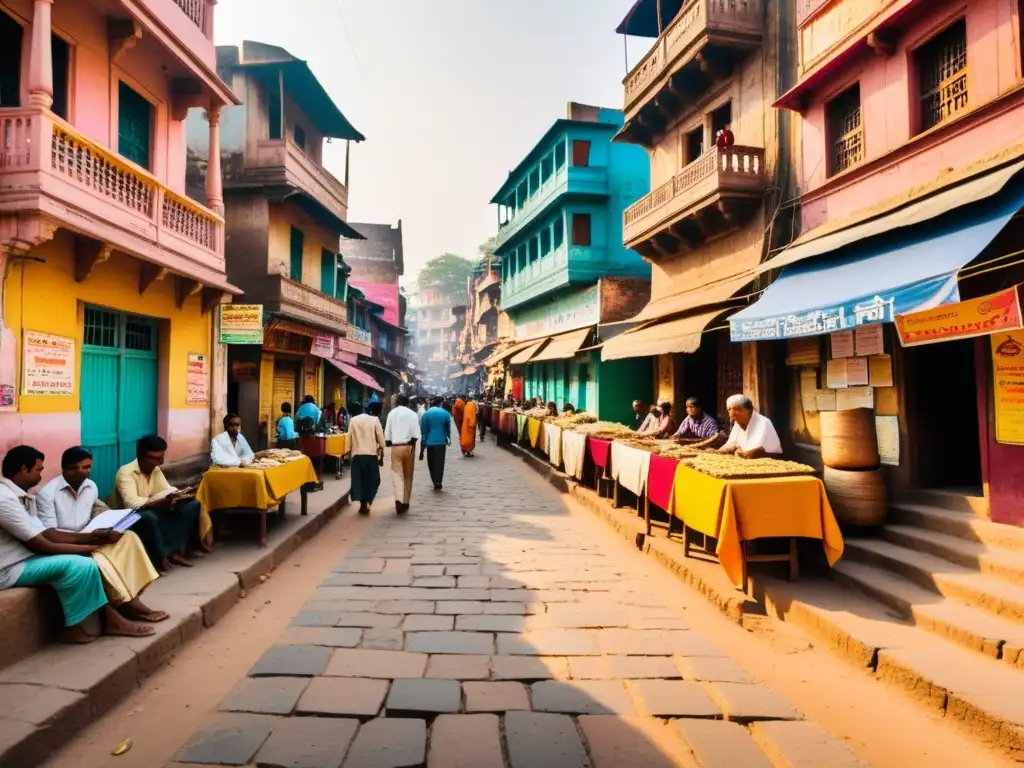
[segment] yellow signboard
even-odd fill
[[[227,344],[263,344],[263,305],[220,304],[221,314],[220,343]]]
[[[995,433],[997,442],[1011,444],[1024,445],[1024,332],[1019,331],[997,333],[991,336],[991,344],[993,363],[993,381],[995,417]]]
[[[899,315],[894,319],[901,344],[905,347],[974,337],[992,334],[1002,331],[1020,329],[1022,325],[1017,289],[1013,287],[994,294],[904,315]]]

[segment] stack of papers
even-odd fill
[[[142,518],[137,511],[123,509],[121,510],[108,510],[99,514],[83,529],[83,533],[93,532],[97,530],[110,529],[123,533]]]

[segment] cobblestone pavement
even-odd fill
[[[787,701],[744,672],[647,588],[626,547],[588,542],[586,521],[569,513],[562,496],[490,440],[470,460],[450,449],[443,492],[432,491],[424,463],[418,462],[412,509],[405,517],[395,515],[387,471],[373,514],[380,520],[311,595],[286,631],[220,705],[218,713],[179,750],[176,765],[251,765],[300,768],[390,768],[427,765],[431,768],[617,768],[673,766],[753,767],[777,765],[842,767],[862,764],[845,745],[805,719]]]

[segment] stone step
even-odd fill
[[[899,502],[890,505],[890,522],[932,530],[971,541],[982,543],[990,547],[1024,553],[1024,529],[980,519],[969,512],[950,510],[920,504]]]
[[[981,609],[1007,620],[1024,623],[1024,587],[1002,581],[993,577],[930,555],[884,541],[863,539],[850,539],[846,541],[845,559],[886,569],[938,594]]]
[[[923,489],[910,492],[902,496],[905,500],[913,504],[936,507],[946,510],[970,514],[982,519],[987,518],[989,506],[988,501],[979,489]]]
[[[833,577],[841,583],[852,586],[920,627],[961,646],[1013,666],[1024,668],[1024,626],[1001,619],[983,611],[947,598],[936,598],[936,594],[881,568],[845,560],[839,562],[833,570]]]
[[[927,703],[943,715],[969,723],[977,736],[1001,748],[1020,753],[1024,748],[1024,698],[1018,693],[1024,689],[1024,668],[1016,668],[953,644],[894,615],[891,609],[848,587],[832,581],[811,579],[794,583],[764,577],[760,584],[769,614],[801,627],[841,654],[866,667],[884,681]]]
[[[891,543],[941,558],[970,569],[979,571],[1013,584],[1024,585],[1024,553],[994,548],[979,542],[964,539],[960,537],[912,526],[898,525],[887,525],[882,530],[882,538]]]

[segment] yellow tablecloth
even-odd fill
[[[252,469],[246,468],[212,468],[206,472],[196,495],[206,513],[221,509],[240,508],[265,509],[277,503],[287,494],[300,488],[305,484],[319,481],[308,456],[276,467]]]
[[[711,477],[680,464],[676,471],[669,513],[684,521],[687,527],[718,539],[717,552],[720,563],[734,584],[740,585],[742,581],[742,542],[763,538],[803,537],[821,540],[829,563],[833,564],[841,558],[844,548],[842,535],[826,495],[823,483],[815,477],[785,477],[747,480],[724,480]]]
[[[343,456],[347,451],[347,434],[332,434],[325,437],[325,454],[335,458]]]
[[[527,427],[530,443],[533,448],[537,448],[540,447],[540,437],[542,433],[542,422],[533,418],[528,418]]]

